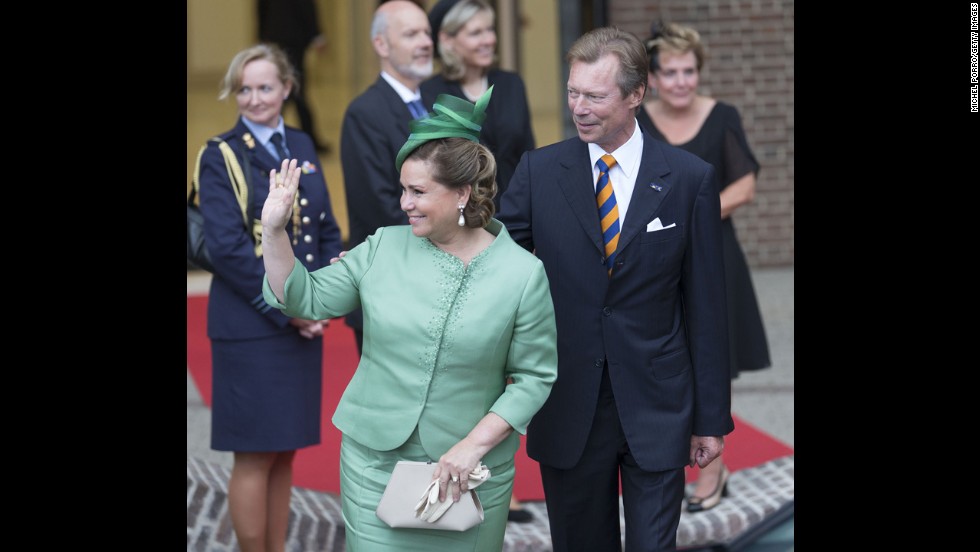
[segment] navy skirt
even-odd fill
[[[322,361],[322,337],[310,340],[293,331],[287,334],[243,340],[211,340],[213,380],[211,448],[220,451],[255,452],[287,451],[320,444]]]

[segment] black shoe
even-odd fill
[[[513,522],[521,523],[525,523],[529,522],[533,520],[533,515],[528,511],[524,509],[519,509],[515,510],[509,510],[508,515],[508,521]]]
[[[729,473],[726,467],[723,465],[719,480],[713,492],[707,497],[701,497],[693,496],[688,499],[687,511],[692,513],[697,512],[706,511],[717,506],[720,502],[723,496],[728,497],[727,486]]]

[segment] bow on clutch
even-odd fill
[[[439,502],[439,479],[433,479],[415,506],[416,517],[430,523],[434,523],[447,512],[454,502],[449,496],[444,502]],[[468,475],[469,481],[467,490],[462,492],[461,495],[471,491],[490,478],[490,470],[480,462]]]

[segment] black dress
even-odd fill
[[[737,239],[735,229],[730,216],[722,221],[722,243],[724,255],[729,326],[730,358],[730,372],[733,379],[742,371],[760,370],[771,365],[766,335],[746,259]],[[733,106],[719,101],[715,105],[695,137],[686,143],[673,145],[698,156],[714,166],[719,193],[726,187],[750,172],[758,174],[759,165],[751,151],[737,111]],[[642,128],[656,139],[667,142],[666,138],[656,127],[643,107],[638,110],[637,119]]]
[[[530,111],[524,83],[518,74],[498,69],[492,69],[487,74],[488,86],[494,86],[492,96],[487,106],[485,119],[480,134],[480,141],[493,153],[497,166],[497,174],[496,181],[498,190],[494,201],[498,213],[500,209],[500,198],[505,192],[521,157],[525,152],[535,148],[535,142],[531,126]],[[432,111],[433,105],[438,95],[443,93],[453,95],[471,101],[465,95],[459,82],[447,80],[443,75],[437,74],[421,84],[420,88],[423,102],[428,110]]]

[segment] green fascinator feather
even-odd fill
[[[413,151],[427,141],[437,139],[455,137],[467,139],[478,143],[482,124],[486,117],[485,111],[493,90],[491,85],[475,104],[461,98],[447,94],[440,94],[435,101],[432,113],[410,122],[410,135],[396,156],[396,169],[400,172],[404,160]]]

